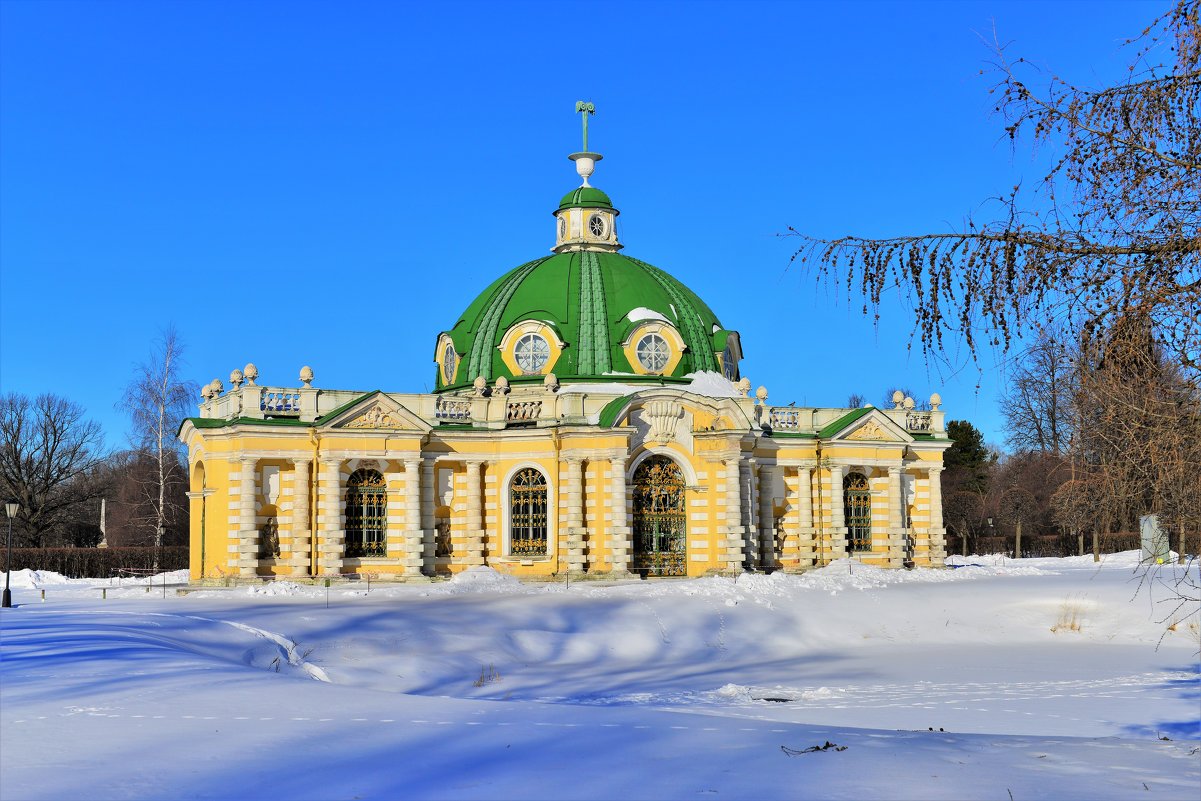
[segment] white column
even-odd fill
[[[238,558],[237,563],[239,577],[254,577],[257,573],[259,550],[259,534],[256,523],[257,479],[257,459],[250,457],[242,457],[240,461]]]
[[[929,557],[931,562],[936,565],[944,564],[946,556],[945,532],[941,491],[941,473],[944,467],[938,466],[929,468],[928,472],[929,488],[929,503],[930,507],[929,518]]]
[[[341,477],[340,472],[341,460],[337,458],[322,458],[320,464],[318,499],[318,518],[317,533],[319,537],[319,570],[322,575],[336,575],[340,573],[344,556],[345,536],[342,519]]]
[[[773,485],[774,467],[762,464],[759,469],[759,499],[760,503],[758,525],[760,548],[760,566],[764,569],[775,569],[779,564],[778,556],[776,552],[775,529],[776,530],[773,502]]]
[[[841,465],[834,465],[829,468],[831,485],[830,500],[832,525],[829,532],[826,547],[826,555],[831,560],[841,558],[847,555],[847,528],[845,520],[843,481],[845,468]]]
[[[725,570],[732,573],[741,573],[744,569],[743,537],[744,531],[741,520],[741,488],[740,459],[732,458],[724,461],[726,476],[725,539],[724,543],[725,557]]]
[[[816,563],[815,532],[813,509],[813,490],[812,483],[813,471],[806,467],[800,467],[798,471],[797,501],[799,509],[799,532],[797,549],[798,569],[812,566]]]
[[[564,490],[566,509],[567,533],[567,568],[570,573],[583,573],[585,564],[584,549],[584,535],[585,537],[583,499],[583,461],[579,458],[567,458],[566,486]]]
[[[484,534],[482,527],[482,470],[485,462],[478,460],[466,461],[466,473],[467,487],[466,510],[467,521],[466,526],[465,553],[459,563],[470,567],[484,565],[485,561],[483,556]]]
[[[292,485],[293,489],[291,504],[291,573],[295,576],[305,576],[310,574],[312,533],[310,519],[310,473],[312,460],[308,458],[297,458],[292,460],[294,468]]]
[[[421,486],[420,475],[421,461],[417,459],[406,459],[404,463],[405,494],[403,575],[407,578],[415,578],[421,576],[425,560],[425,540],[421,525]]]
[[[902,477],[903,469],[899,466],[888,467],[888,538],[889,564],[894,567],[899,567],[903,564],[905,551],[905,530],[903,524],[903,508],[904,500],[903,496]]]
[[[758,569],[758,544],[754,479],[755,475],[755,459],[740,460],[739,467],[739,486],[743,496],[740,500],[740,508],[741,518],[744,522],[742,547],[743,555],[743,564],[746,569],[752,571]]]
[[[609,528],[610,574],[615,577],[624,577],[629,575],[630,559],[630,530],[627,513],[627,489],[625,471],[625,456],[610,459],[610,482],[611,518]]]
[[[435,496],[437,491],[435,477],[435,463],[433,458],[426,458],[420,461],[420,527],[422,534],[424,548],[423,553],[427,574],[433,576],[436,572],[436,524],[435,515],[437,503]]]

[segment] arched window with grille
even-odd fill
[[[848,530],[847,539],[848,552],[866,552],[871,550],[871,519],[872,515],[870,486],[866,476],[853,471],[844,477],[843,483],[844,505],[844,518]]]
[[[353,473],[347,483],[345,513],[346,517],[345,550],[347,557],[386,557],[387,492],[384,477],[376,470],[360,469]]]
[[[548,555],[548,495],[546,477],[534,468],[523,468],[514,474],[509,486],[510,520],[510,553],[516,556],[541,557]]]

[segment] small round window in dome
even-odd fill
[[[444,379],[449,384],[453,379],[457,362],[457,355],[452,344],[448,342],[445,346],[442,359]]]
[[[606,222],[603,216],[594,213],[589,219],[588,223],[589,229],[593,236],[599,238],[604,237],[606,233]]]
[[[641,365],[650,372],[661,372],[667,364],[670,358],[670,347],[664,338],[658,334],[650,333],[640,339],[636,348],[636,355]]]
[[[537,374],[547,363],[550,356],[550,350],[547,341],[540,335],[533,333],[523,335],[514,346],[514,357],[517,364],[524,374]]]

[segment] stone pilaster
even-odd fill
[[[829,468],[830,480],[830,500],[832,524],[829,531],[826,554],[829,560],[842,558],[848,554],[847,541],[848,531],[845,520],[845,502],[843,484],[845,469],[843,465],[833,465]]]
[[[340,470],[341,460],[336,458],[322,458],[319,463],[320,467],[318,493],[318,504],[319,572],[323,575],[335,575],[340,574],[345,551],[345,533],[342,520],[342,495]]]
[[[625,470],[626,464],[625,456],[610,459],[610,481],[611,519],[609,527],[610,575],[614,578],[622,578],[631,576],[629,571],[631,555],[631,535],[628,523],[627,502],[627,490]]]
[[[803,467],[798,469],[798,481],[797,498],[799,509],[799,526],[797,552],[799,562],[798,567],[802,569],[815,565],[817,560],[815,537],[815,529],[813,511],[813,490],[812,483],[813,471],[809,468]]]
[[[259,550],[259,534],[256,524],[257,474],[257,460],[252,457],[241,457],[240,462],[240,471],[238,521],[237,568],[240,577],[254,577],[257,573]]]
[[[779,565],[778,555],[776,551],[775,530],[775,519],[773,503],[774,470],[773,466],[763,465],[759,467],[758,481],[760,504],[759,508],[758,523],[760,554],[760,567],[765,570],[775,570]]]
[[[312,467],[312,460],[308,458],[297,458],[292,460],[293,470],[291,505],[291,522],[290,563],[292,576],[306,576],[310,574],[311,564],[312,531],[310,517],[310,475]]]
[[[744,569],[752,571],[759,567],[759,547],[756,522],[757,510],[755,499],[755,459],[747,459],[739,461],[739,484],[742,495],[740,499],[740,518],[744,522],[742,548],[743,557],[742,562]]]
[[[567,524],[566,543],[567,567],[569,574],[583,574],[585,565],[584,547],[585,533],[584,522],[583,461],[579,458],[568,458],[563,502],[566,506],[566,520]]]
[[[738,457],[724,460],[726,480],[725,532],[723,569],[731,573],[744,572],[744,529],[741,519],[742,496],[741,489],[741,477]]]
[[[421,459],[408,459],[403,462],[404,472],[404,526],[402,560],[404,578],[416,578],[422,575],[422,571],[425,566],[426,545],[421,523]]]
[[[928,472],[929,488],[929,557],[931,562],[936,565],[944,564],[946,556],[946,546],[942,496],[941,491],[941,478],[942,466],[930,467]]]
[[[457,562],[468,567],[485,565],[483,553],[484,544],[482,490],[482,472],[485,462],[478,460],[470,460],[466,463],[466,532],[464,542],[465,554]]]
[[[888,557],[889,565],[895,567],[901,567],[905,557],[906,533],[904,522],[903,507],[904,503],[902,478],[903,468],[899,466],[888,467]]]
[[[420,462],[420,485],[419,526],[422,532],[423,548],[423,559],[427,576],[434,576],[436,572],[436,525],[435,514],[437,503],[436,497],[435,464],[433,458],[426,458]],[[406,461],[406,471],[409,466]]]

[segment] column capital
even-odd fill
[[[312,457],[304,456],[306,457],[292,457],[290,460],[296,468],[306,467],[312,463],[313,461]]]

